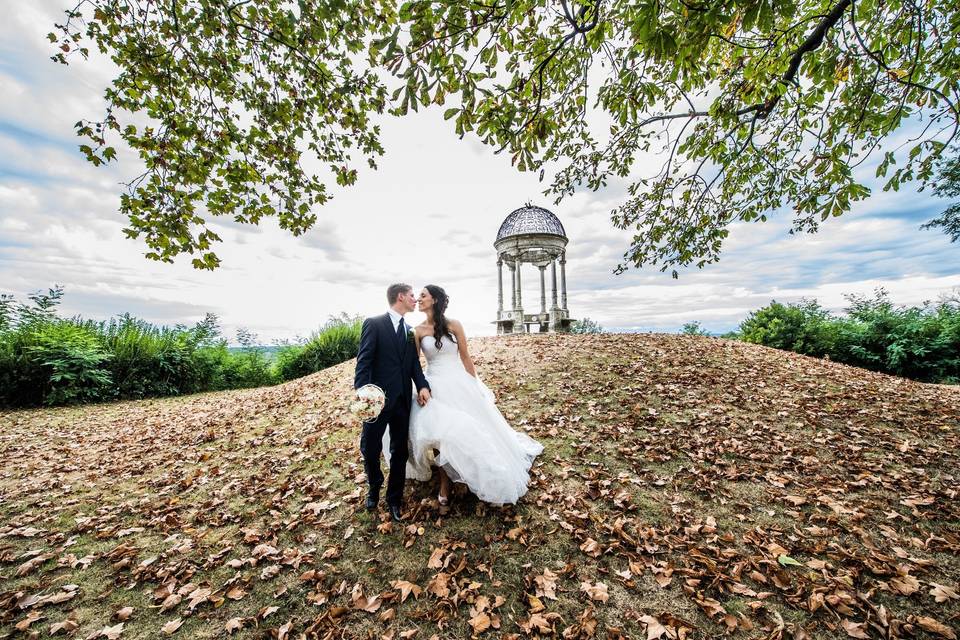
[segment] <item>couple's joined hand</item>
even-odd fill
[[[424,388],[419,391],[417,398],[418,405],[422,407],[425,406],[431,397],[430,389]]]

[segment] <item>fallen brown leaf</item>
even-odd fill
[[[656,640],[666,635],[669,637],[669,631],[657,618],[649,615],[642,615],[638,620],[645,625],[647,640]]]
[[[588,581],[581,582],[581,591],[587,593],[592,600],[606,603],[609,599],[608,588],[605,583],[599,582],[592,584]]]
[[[432,594],[439,598],[445,598],[449,595],[450,591],[448,584],[450,576],[444,572],[440,572],[429,582],[426,588],[427,592]]]
[[[423,590],[416,584],[403,580],[395,580],[390,583],[392,587],[400,591],[401,595],[401,603],[405,601],[411,594],[416,598],[419,598]]]
[[[491,624],[490,616],[486,612],[481,612],[469,620],[469,624],[473,630],[474,634],[480,633],[490,628]]]
[[[169,621],[161,627],[161,632],[167,635],[172,635],[182,626],[184,622],[182,618],[177,618],[177,619]]]
[[[923,616],[918,616],[916,619],[917,624],[926,631],[936,634],[949,640],[956,640],[957,638],[956,634],[950,627],[931,617]]]
[[[842,626],[849,637],[861,639],[869,639],[869,636],[866,631],[866,623],[855,623],[847,618],[842,621]]]
[[[556,592],[556,586],[559,576],[546,567],[541,575],[535,576],[534,581],[536,585],[535,595],[539,597],[555,600],[557,599]]]
[[[930,583],[932,588],[929,592],[930,595],[934,596],[936,603],[942,603],[952,599],[960,599],[957,592],[953,588],[935,583]]]

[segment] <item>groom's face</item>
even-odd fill
[[[411,289],[401,293],[398,297],[398,301],[401,305],[405,313],[413,312],[416,306],[416,299],[412,289]]]

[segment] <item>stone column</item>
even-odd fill
[[[522,292],[521,271],[521,267],[522,263],[519,258],[515,261],[516,269],[516,308],[521,309],[522,307]],[[524,320],[521,318],[521,324]]]
[[[556,262],[555,258],[551,263],[552,297],[552,308],[557,308],[558,304],[557,291],[557,281]]]
[[[515,309],[517,305],[516,303],[517,299],[516,290],[516,279],[515,266],[513,262],[508,262],[508,268],[510,269],[511,285],[511,309]]]
[[[561,277],[561,297],[562,307],[565,311],[567,308],[567,293],[565,271],[565,266],[566,262],[565,251],[560,255]]]
[[[540,285],[541,293],[540,300],[541,304],[540,311],[541,315],[546,313],[546,300],[545,279],[545,275],[546,265],[539,265],[540,279]]]
[[[502,257],[498,257],[497,263],[498,269],[498,321],[500,317],[499,313],[503,311],[503,277],[502,270],[503,262]]]

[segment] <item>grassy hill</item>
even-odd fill
[[[960,500],[960,389],[918,383],[738,342],[674,335],[515,336],[472,341],[480,375],[494,391],[508,420],[545,444],[529,493],[517,507],[493,508],[459,495],[449,516],[440,517],[433,485],[409,482],[405,526],[363,512],[364,476],[357,445],[360,431],[346,416],[342,396],[351,390],[352,362],[277,387],[86,407],[0,413],[0,638],[73,633],[79,637],[180,638],[440,638],[493,637],[634,638],[809,638],[954,637],[960,627]]]

